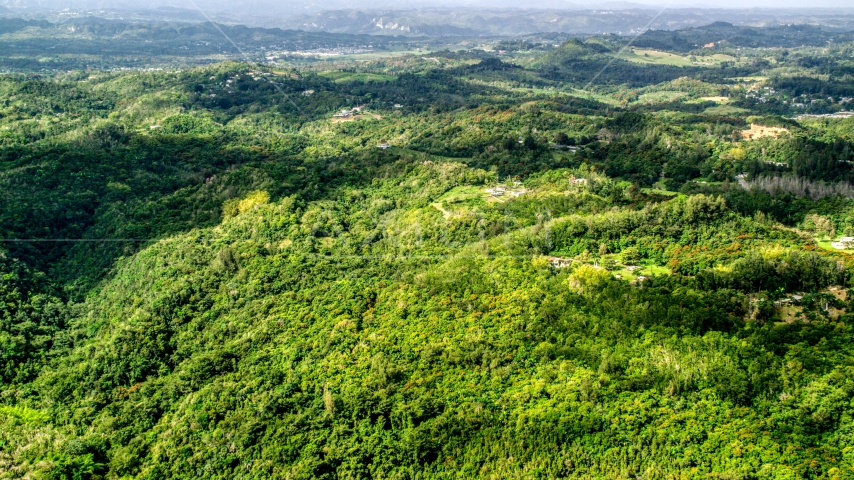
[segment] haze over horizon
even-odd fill
[[[704,0],[677,0],[668,2],[660,0],[644,0],[595,2],[588,0],[539,0],[523,4],[510,0],[413,0],[405,2],[395,1],[339,0],[312,2],[256,0],[233,1],[215,0],[199,0],[194,3],[188,0],[177,2],[161,0],[153,0],[143,4],[126,0],[1,0],[0,5],[13,9],[41,10],[92,9],[138,10],[171,8],[195,10],[196,6],[210,13],[235,12],[251,15],[294,15],[309,11],[352,9],[386,9],[401,10],[423,8],[481,8],[564,9],[576,10],[583,9],[682,9],[686,8],[709,9],[778,9],[782,8],[799,10],[830,9],[854,9],[850,2],[842,0],[816,0],[807,7],[797,0],[749,0],[745,1],[731,0],[714,1]]]

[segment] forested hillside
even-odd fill
[[[0,76],[0,479],[300,478],[854,478],[854,290],[854,121],[841,98],[812,103],[795,88],[815,79],[848,92],[851,44],[789,49],[773,31],[756,34],[779,50],[727,51],[692,60],[677,48],[626,53],[613,36],[569,41],[555,48],[520,43],[510,54],[481,50],[433,53],[291,68],[231,63],[161,71],[16,72]]]

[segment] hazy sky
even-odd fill
[[[704,0],[675,0],[670,2],[655,0],[651,1],[647,0],[636,0],[631,3],[662,7],[666,6],[671,7],[732,8],[799,8],[803,9],[812,8],[845,8],[849,9],[854,8],[854,1],[850,0],[812,0],[807,3],[802,0],[724,0],[720,1]]]
[[[586,7],[591,8],[617,8],[621,6],[630,8],[634,5],[645,5],[651,7],[662,7],[666,5],[670,8],[700,7],[705,8],[839,8],[854,9],[854,0],[811,0],[807,2],[800,0],[635,0],[628,1],[614,0],[595,1],[591,0],[451,0],[397,0],[393,1],[381,0],[309,0],[305,1],[283,0],[194,0],[197,4],[203,8],[219,11],[231,11],[240,10],[258,13],[288,9],[302,10],[304,6],[335,8],[356,8],[360,9],[382,7],[409,8],[431,6],[482,6],[528,8],[554,8],[564,5],[568,8]],[[193,8],[190,0],[147,0],[143,1],[119,0],[0,0],[0,4],[8,7],[47,8],[51,9],[74,8],[145,8],[169,6],[180,8]]]

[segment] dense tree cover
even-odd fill
[[[2,344],[3,370],[0,375],[4,384],[12,382],[22,383],[32,379],[38,373],[39,367],[51,350],[56,335],[64,328],[67,315],[64,304],[52,294],[47,276],[40,272],[33,271],[21,262],[10,257],[8,253],[0,250],[0,344]]]
[[[854,206],[839,182],[850,182],[851,120],[801,120],[685,106],[738,87],[664,75],[666,82],[581,99],[559,80],[518,65],[448,53],[458,64],[402,72],[381,81],[361,81],[356,69],[338,77],[230,63],[172,72],[98,73],[2,77],[0,105],[0,478],[611,478],[615,477],[854,478],[852,427],[852,256],[822,245],[839,234],[854,234]],[[572,41],[543,58],[606,56],[606,47]],[[838,187],[821,196],[797,189],[749,188],[771,178],[788,179],[807,189]],[[754,126],[783,128],[779,134],[748,140],[741,133]],[[675,92],[685,96],[635,109],[630,102]],[[331,118],[334,111],[360,106],[357,117]],[[535,79],[539,90],[516,87]]]
[[[851,41],[851,34],[829,31],[818,26],[803,24],[793,24],[762,28],[738,26],[725,22],[715,22],[709,25],[671,31],[663,30],[647,30],[633,42],[634,45],[665,50],[690,51],[711,43],[717,44],[718,48],[730,46],[755,48],[760,47],[792,48],[807,45],[824,47],[827,43]]]
[[[116,276],[78,307],[59,357],[33,384],[5,391],[17,405],[4,413],[10,466],[46,468],[56,477],[68,472],[159,477],[297,476],[301,477],[507,475],[593,475],[683,472],[761,475],[788,468],[795,476],[829,472],[842,465],[848,389],[846,371],[814,360],[818,355],[847,355],[847,323],[829,318],[807,324],[744,323],[755,271],[742,265],[755,261],[750,245],[790,237],[786,232],[734,216],[720,199],[698,196],[616,213],[573,214],[492,237],[489,227],[460,218],[444,218],[428,203],[447,188],[485,176],[460,165],[435,164],[410,168],[404,160],[397,173],[362,188],[344,187],[338,198],[300,205],[289,197],[270,204],[256,196],[219,226],[172,237],[120,262]],[[580,277],[586,270],[554,271],[538,252],[579,250],[578,242],[605,241],[614,251],[636,241],[648,256],[665,255],[676,261],[696,258],[697,249],[727,249],[732,257],[732,289],[710,288],[678,275],[653,279],[639,288],[606,276]],[[39,432],[57,439],[63,447],[17,444]],[[830,277],[816,277],[815,288],[841,281],[833,260]],[[542,195],[567,176],[534,181]],[[730,249],[733,234],[756,232],[741,248]],[[793,250],[785,255],[821,265],[826,260]],[[579,192],[581,203],[598,203],[594,194]],[[382,199],[397,199],[392,209],[380,207]],[[57,419],[46,424],[39,411]]]

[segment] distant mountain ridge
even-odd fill
[[[408,3],[390,3],[376,2],[369,4],[335,1],[295,5],[259,2],[244,4],[246,8],[236,9],[225,3],[200,3],[202,12],[188,4],[182,7],[148,2],[143,6],[111,2],[109,8],[87,8],[85,3],[76,3],[73,9],[49,10],[46,3],[39,9],[21,7],[28,3],[16,1],[10,12],[15,15],[61,23],[72,19],[94,16],[138,22],[175,22],[202,23],[209,20],[224,24],[335,33],[418,36],[515,36],[549,32],[577,35],[593,35],[611,33],[621,35],[636,35],[649,28],[668,31],[704,26],[717,21],[752,27],[794,24],[818,25],[839,30],[854,30],[854,10],[830,9],[769,9],[683,8],[671,5],[664,9],[630,2],[602,2],[596,4],[550,0],[524,6],[505,0],[485,6],[475,1],[446,6],[424,2]]]
[[[17,32],[18,31],[31,26],[39,26],[43,27],[52,25],[48,22],[27,20],[18,18],[4,19],[0,18],[0,35]]]
[[[780,47],[791,48],[801,46],[821,46],[833,41],[850,41],[854,36],[849,32],[832,31],[815,25],[786,25],[763,28],[736,25],[719,21],[708,25],[672,31],[658,30],[650,30],[641,35],[633,42],[633,46],[676,51],[688,51],[703,47],[710,48],[717,46],[760,47]]]
[[[443,36],[447,35],[478,36],[510,36],[546,32],[588,35],[611,33],[628,36],[641,33],[648,28],[667,31],[705,26],[715,21],[766,26],[794,23],[820,25],[841,30],[854,30],[854,16],[839,15],[822,16],[820,11],[809,17],[788,14],[784,11],[748,11],[718,10],[713,12],[684,9],[665,10],[660,16],[657,11],[646,9],[585,10],[571,9],[434,9],[402,9],[398,10],[366,9],[330,10],[281,20],[280,26],[301,30],[345,33]]]
[[[271,49],[288,51],[361,46],[371,45],[379,48],[392,38],[387,36],[358,34],[296,31],[272,28],[220,25],[215,26],[210,23],[148,22],[132,22],[91,17],[71,19],[63,23],[0,17],[0,51],[8,55],[73,54],[110,55],[167,55],[181,57],[204,55],[239,54],[230,41],[236,42],[244,52],[256,59],[261,59]]]

